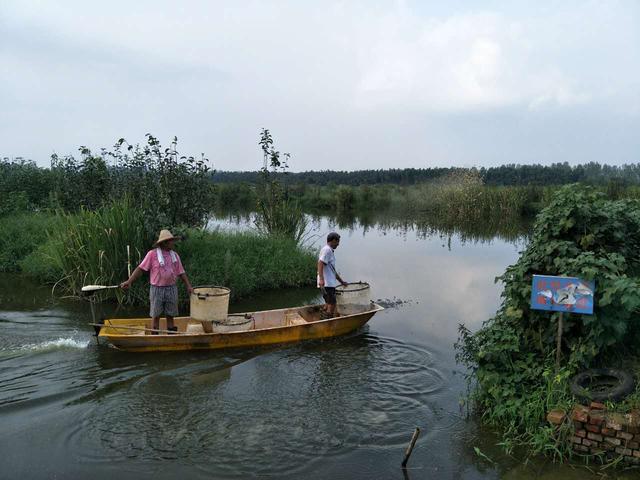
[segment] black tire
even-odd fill
[[[635,390],[635,383],[632,375],[624,371],[616,369],[590,369],[579,373],[572,378],[570,384],[570,388],[572,393],[581,400],[602,402],[607,401],[617,402],[623,399]]]

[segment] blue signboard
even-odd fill
[[[593,314],[594,302],[595,285],[593,281],[587,281],[572,277],[549,276],[541,275],[534,275],[533,278],[531,298],[531,308],[533,309],[585,314]]]

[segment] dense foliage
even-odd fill
[[[71,156],[64,157],[52,156],[52,169],[54,176],[54,195],[59,205],[66,211],[74,211],[81,207],[92,210],[126,196],[135,208],[140,209],[144,216],[145,226],[148,231],[154,232],[160,228],[181,225],[193,226],[202,224],[211,207],[213,189],[209,176],[208,159],[182,156],[177,151],[177,137],[173,141],[170,148],[163,148],[157,138],[147,133],[146,144],[131,146],[123,139],[118,140],[112,150],[103,149],[98,157],[85,147],[80,148],[82,156],[80,161]]]
[[[169,148],[163,148],[157,138],[147,133],[145,145],[130,145],[123,139],[118,140],[111,150],[102,149],[99,155],[84,147],[80,147],[80,157],[52,155],[50,169],[39,168],[34,163],[19,159],[15,161],[4,160],[0,162],[0,193],[2,200],[0,207],[0,215],[22,211],[35,211],[50,208],[72,213],[83,209],[92,211],[128,196],[128,201],[144,215],[144,226],[149,233],[164,227],[174,227],[180,225],[193,226],[202,225],[213,205],[213,188],[207,159],[179,155],[176,137]]]
[[[433,181],[453,174],[476,173],[488,185],[518,186],[525,185],[559,185],[577,182],[598,185],[606,185],[612,182],[624,185],[640,185],[640,166],[636,164],[618,166],[601,164],[595,162],[572,166],[565,162],[548,165],[527,165],[511,164],[494,167],[471,168],[449,167],[389,169],[348,171],[315,171],[291,172],[280,176],[281,181],[293,184],[320,185],[347,185],[352,186],[386,184],[409,185]],[[240,172],[218,171],[212,174],[215,183],[258,183],[260,172]]]
[[[0,216],[15,213],[27,211],[36,211],[49,206],[51,191],[53,187],[53,180],[51,170],[40,168],[33,162],[20,158],[10,161],[6,158],[0,161]]]
[[[540,449],[552,448],[550,430],[543,426],[544,414],[552,407],[567,404],[570,400],[566,387],[566,378],[578,368],[592,366],[611,358],[613,354],[625,349],[637,352],[640,317],[637,310],[640,306],[640,259],[638,255],[640,244],[640,203],[636,200],[610,200],[590,187],[571,185],[561,188],[537,217],[531,241],[517,262],[508,268],[499,279],[504,283],[503,302],[496,316],[485,322],[478,332],[472,333],[463,326],[457,347],[459,360],[468,367],[474,386],[472,398],[486,421],[504,429],[506,442],[521,441],[535,445]],[[596,282],[595,315],[565,314],[562,350],[563,354],[562,368],[554,373],[554,354],[558,315],[529,309],[532,274],[575,276]]]

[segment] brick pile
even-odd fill
[[[635,411],[625,414],[613,412],[607,412],[604,404],[593,402],[589,406],[575,405],[569,417],[573,424],[574,430],[573,435],[570,439],[574,451],[581,454],[598,455],[608,459],[614,459],[622,456],[624,461],[633,464],[640,464],[640,411]],[[563,410],[553,410],[547,414],[547,420],[553,425],[560,425],[568,418]]]

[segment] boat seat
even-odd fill
[[[204,333],[204,329],[200,323],[189,323],[187,325],[185,333],[190,334],[200,334]]]

